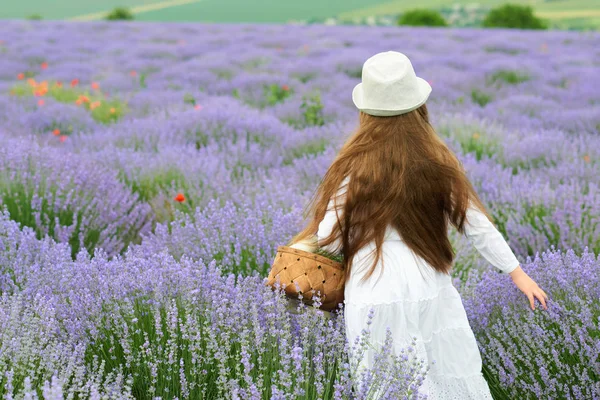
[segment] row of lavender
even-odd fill
[[[362,62],[375,52],[392,49],[406,53],[434,89],[429,103],[435,127],[458,154],[523,266],[551,296],[550,312],[531,311],[509,282],[496,275],[463,238],[451,233],[457,252],[455,275],[483,353],[486,376],[497,397],[594,398],[600,396],[598,377],[600,298],[600,191],[600,94],[594,80],[600,68],[599,36],[593,33],[488,31],[349,27],[320,27],[14,22],[0,26],[0,202],[6,207],[0,240],[2,306],[2,392],[60,398],[70,392],[84,397],[189,398],[348,398],[352,390],[340,318],[328,321],[315,311],[294,316],[283,313],[284,301],[260,284],[277,246],[287,241],[302,225],[302,209],[338,149],[357,122],[349,91],[359,81]],[[389,360],[376,375],[388,377],[390,396],[414,398],[423,372],[416,364]],[[529,260],[554,245],[558,249]],[[11,220],[21,224],[22,234]]]

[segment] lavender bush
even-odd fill
[[[523,269],[549,294],[548,311],[541,309],[538,302],[534,311],[526,306],[526,300],[511,281],[493,271],[485,272],[482,277],[468,280],[461,288],[464,304],[479,345],[490,385],[498,398],[533,398],[594,399],[600,397],[600,302],[600,258],[586,249],[579,257],[572,250],[562,252],[551,249],[522,265]]]
[[[0,151],[0,205],[7,209],[11,217],[22,225],[33,228],[40,237],[48,235],[60,242],[70,243],[73,256],[83,247],[92,253],[96,247],[101,247],[111,254],[115,254],[125,249],[129,243],[138,240],[140,234],[148,230],[152,218],[149,212],[150,206],[137,201],[137,197],[116,179],[114,171],[104,169],[71,155],[61,154],[24,141],[11,140]]]
[[[163,248],[178,259],[184,255],[208,263],[214,259],[219,261],[224,271],[246,274],[259,273],[263,276],[267,275],[279,242],[284,237],[292,237],[294,228],[301,219],[300,210],[296,209],[289,212],[272,207],[267,201],[257,201],[253,204],[241,204],[237,207],[232,201],[228,201],[222,206],[215,200],[209,202],[203,210],[197,209],[193,215],[183,214],[169,225],[159,224],[154,233],[146,236],[139,250],[149,255]]]
[[[61,335],[61,322],[54,312],[51,302],[46,302],[41,294],[30,300],[19,294],[13,295],[3,294],[0,298],[1,309],[0,318],[0,393],[4,398],[43,399],[62,399],[66,396],[78,396],[84,398],[132,399],[131,393],[122,373],[111,373],[104,369],[105,360],[96,359],[89,363],[89,368],[86,368],[84,357],[86,344],[72,340],[65,340]]]
[[[209,265],[183,257],[179,262],[165,251],[149,256],[133,248],[123,256],[110,259],[105,252],[98,250],[92,259],[84,249],[72,261],[69,247],[47,237],[40,242],[30,228],[21,229],[4,213],[0,222],[0,241],[2,245],[3,313],[0,317],[0,336],[3,349],[0,358],[1,393],[16,395],[25,391],[42,396],[44,381],[59,386],[56,397],[73,393],[86,398],[104,394],[112,398],[153,398],[157,396],[185,398],[288,398],[373,399],[376,393],[387,393],[388,397],[423,398],[418,389],[428,369],[423,361],[410,357],[390,358],[392,342],[382,349],[379,372],[358,370],[358,361],[346,358],[350,348],[357,355],[368,342],[368,330],[364,334],[362,343],[349,344],[344,339],[343,310],[329,318],[317,309],[300,303],[295,313],[287,313],[288,303],[282,291],[273,291],[260,276],[225,275],[214,260]],[[292,382],[297,392],[287,390]]]
[[[279,291],[275,296],[265,292],[261,279],[243,278],[236,283],[233,275],[226,279],[203,272],[203,282],[210,282],[211,291],[199,289],[190,299],[173,299],[167,304],[141,300],[121,306],[118,314],[107,315],[100,335],[88,348],[87,359],[104,358],[109,371],[121,371],[132,380],[132,392],[137,399],[165,398],[204,399],[220,398],[229,399],[327,399],[424,398],[418,390],[428,369],[407,350],[403,357],[390,357],[393,343],[390,336],[380,352],[377,369],[370,371],[358,370],[358,362],[347,360],[348,347],[343,330],[343,313],[330,320],[315,308],[308,308],[300,302],[298,313],[287,314],[285,295]],[[365,330],[361,343],[356,343],[353,351],[360,354],[368,344],[369,332]]]

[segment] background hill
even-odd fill
[[[77,0],[55,0],[50,3],[44,0],[5,1],[0,8],[0,18],[26,18],[32,15],[38,15],[45,19],[73,19],[86,20],[101,19],[107,12],[116,7],[129,7],[136,15],[136,19],[154,21],[250,22],[280,22],[316,20],[334,17],[340,20],[362,19],[373,16],[394,15],[416,6],[442,10],[448,15],[460,8],[477,13],[504,2],[503,0],[480,0],[476,3],[469,0],[422,0],[417,3],[407,0],[273,0],[261,0],[257,1],[239,0],[106,0],[100,2],[85,2]],[[513,2],[532,5],[537,15],[548,20],[553,28],[600,28],[600,2],[596,0],[540,0],[518,1]]]

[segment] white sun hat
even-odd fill
[[[362,82],[355,86],[352,95],[353,101],[357,108],[365,113],[376,116],[393,116],[409,112],[416,109],[425,103],[432,89],[427,81],[416,76],[412,65],[407,56],[402,53],[393,51],[388,51],[374,55],[365,61],[362,71]]]

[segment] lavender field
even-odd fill
[[[457,257],[453,273],[484,359],[484,374],[496,399],[600,399],[600,33],[307,26],[5,21],[0,26],[0,286],[0,393],[4,399],[373,399],[378,385],[386,386],[386,399],[423,399],[418,388],[428,370],[406,354],[395,359],[383,350],[378,368],[359,378],[364,384],[357,390],[346,351],[357,343],[344,343],[343,310],[331,318],[311,307],[289,314],[285,298],[262,284],[278,245],[284,244],[303,227],[302,210],[342,144],[358,125],[358,113],[351,101],[351,89],[359,81],[363,60],[380,51],[395,50],[409,55],[417,73],[434,87],[428,105],[435,129],[456,152],[525,271],[549,294],[549,310],[531,310],[522,292],[484,260],[465,238],[450,230]]]

